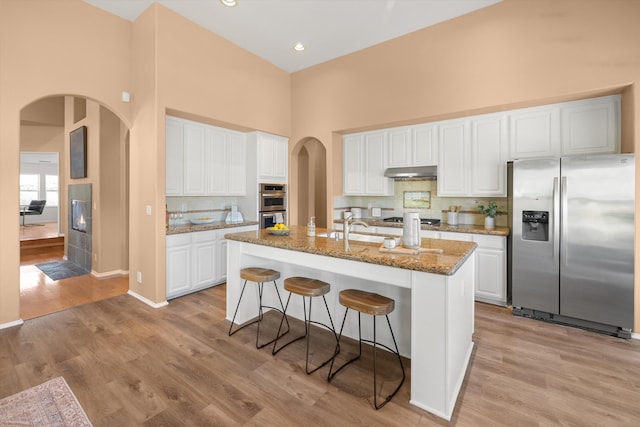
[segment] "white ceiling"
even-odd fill
[[[238,5],[233,8],[224,7],[219,0],[83,0],[88,3],[128,20],[133,21],[155,1],[288,72],[294,72],[386,41],[499,2],[500,0],[238,0]],[[293,51],[293,45],[299,42],[305,44],[308,48],[302,52]]]

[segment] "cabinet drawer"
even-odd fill
[[[167,247],[172,247],[185,245],[189,245],[191,242],[191,233],[182,233],[178,234],[174,234],[166,236],[166,243]]]
[[[482,235],[473,235],[473,241],[477,243],[479,248],[505,249],[506,245],[506,237],[502,236]]]
[[[216,230],[206,230],[204,231],[199,231],[191,233],[192,237],[192,242],[195,243],[200,243],[204,242],[215,241],[217,232]]]
[[[473,241],[473,239],[472,235],[467,233],[449,232],[441,232],[440,234],[440,238],[446,240],[472,241]]]

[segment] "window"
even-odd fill
[[[40,174],[20,174],[20,205],[28,205],[31,200],[39,200]]]
[[[59,197],[58,186],[58,175],[45,175],[46,197],[46,206],[58,206]]]

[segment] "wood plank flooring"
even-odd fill
[[[228,338],[229,323],[225,320],[225,286],[219,286],[171,301],[167,307],[154,309],[126,294],[26,321],[24,325],[0,331],[0,399],[58,376],[63,375],[95,426],[183,425],[188,426],[464,426],[636,426],[640,419],[640,341],[619,339],[576,329],[512,316],[509,309],[476,303],[475,352],[450,424],[409,404],[410,380],[406,381],[398,395],[378,412],[371,407],[371,379],[366,363],[347,368],[330,383],[326,381],[328,366],[309,376],[304,373],[304,341],[299,341],[272,357],[270,348],[255,349],[255,324]],[[397,379],[393,358],[384,358],[381,368],[390,373],[383,386],[392,387]],[[327,333],[313,335],[322,351],[332,348]],[[267,315],[263,331],[268,332],[279,318]],[[345,345],[341,357],[347,357],[356,347]],[[293,335],[303,326],[295,321]],[[318,350],[314,362],[322,356]]]
[[[124,294],[128,291],[128,276],[121,276],[98,279],[90,274],[56,281],[52,280],[36,267],[36,264],[62,260],[64,255],[64,244],[63,237],[58,236],[58,223],[44,223],[44,226],[21,227],[20,292],[20,313],[22,319],[29,319],[84,304]]]

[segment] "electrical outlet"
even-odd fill
[[[146,205],[146,215],[150,216],[152,213],[152,209],[151,205]]]
[[[136,275],[137,283],[141,284],[142,282],[142,274],[139,270]]]

